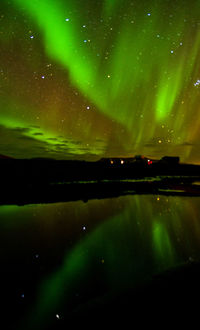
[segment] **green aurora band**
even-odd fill
[[[159,148],[164,145],[165,151],[171,154],[179,152],[186,160],[190,158],[192,151],[192,145],[197,142],[199,135],[198,131],[200,122],[199,111],[199,91],[197,82],[200,77],[200,31],[199,26],[200,8],[199,1],[180,1],[170,3],[164,0],[135,2],[118,0],[86,1],[83,6],[80,1],[70,1],[36,0],[30,1],[14,0],[17,10],[32,21],[42,35],[44,49],[47,57],[62,67],[69,76],[70,84],[80,92],[84,98],[94,105],[94,111],[98,112],[120,125],[127,133],[128,138],[121,139],[124,150],[128,153],[132,150],[137,149],[146,152],[145,145],[152,145],[156,152],[151,150],[151,154],[161,153]],[[85,135],[93,140],[95,131],[89,122],[84,127]],[[56,119],[59,112],[55,109],[55,113],[51,115]],[[187,144],[187,148],[181,151],[181,144]],[[105,146],[111,137],[106,137]],[[69,134],[66,127],[65,135]],[[44,132],[48,129],[43,126]]]

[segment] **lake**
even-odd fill
[[[64,329],[64,324],[78,315],[83,315],[90,311],[102,311],[103,306],[109,306],[129,293],[133,292],[161,274],[181,267],[198,263],[200,258],[200,197],[182,197],[158,195],[134,195],[109,199],[95,200],[62,203],[19,206],[0,206],[0,228],[1,288],[3,304],[2,314],[5,319],[9,329],[46,329]]]

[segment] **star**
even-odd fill
[[[200,84],[200,79],[198,79],[194,84],[194,86],[199,86]]]

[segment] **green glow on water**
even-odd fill
[[[158,262],[158,264],[163,266],[167,268],[166,269],[174,264],[174,254],[173,247],[171,242],[167,231],[164,225],[158,222],[155,222],[153,228],[153,242],[155,254],[155,258]]]
[[[0,253],[2,262],[7,264],[15,261],[25,267],[31,284],[28,288],[27,295],[33,292],[34,300],[26,300],[27,307],[26,314],[22,316],[26,324],[19,329],[38,329],[55,319],[57,314],[67,318],[78,297],[91,298],[136,287],[141,284],[164,271],[173,269],[182,264],[187,264],[190,260],[199,261],[200,241],[199,198],[160,196],[148,195],[140,196],[129,196],[112,199],[90,201],[86,203],[81,202],[44,205],[35,205],[20,207],[0,207],[0,229],[2,246]],[[38,278],[32,278],[32,271],[38,273]],[[13,283],[18,286],[18,279],[13,278]],[[37,252],[38,258],[33,258]],[[20,267],[16,271],[22,271]]]

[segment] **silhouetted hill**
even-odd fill
[[[14,159],[14,158],[9,156],[0,154],[0,159]]]
[[[121,180],[127,180],[151,177],[165,176],[176,177],[186,177],[200,176],[200,166],[189,164],[181,164],[178,157],[164,157],[159,160],[153,160],[143,157],[138,156],[131,158],[105,158],[98,161],[92,162],[72,160],[59,160],[43,158],[27,159],[13,159],[9,157],[5,157],[0,158],[0,176],[2,184],[6,184],[10,183],[15,184],[47,184],[72,182],[83,181]]]
[[[64,201],[82,200],[86,201],[89,199],[113,197],[128,194],[157,194],[178,195],[176,194],[195,196],[200,194],[200,166],[189,164],[179,164],[179,157],[164,157],[160,160],[153,160],[143,157],[137,157],[133,158],[105,158],[95,162],[66,160],[42,159],[0,159],[0,169],[1,191],[0,204],[13,204],[44,203]]]

